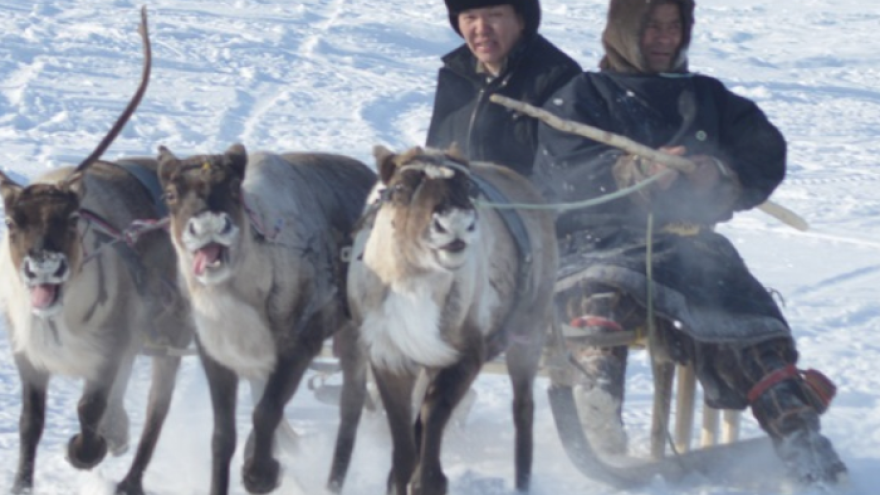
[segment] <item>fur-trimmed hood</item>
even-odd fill
[[[688,72],[687,52],[690,44],[694,20],[695,0],[610,0],[607,22],[602,38],[605,54],[599,64],[601,69],[625,73],[651,73],[640,48],[640,41],[652,9],[661,4],[675,4],[679,6],[682,18],[682,43],[672,72]]]

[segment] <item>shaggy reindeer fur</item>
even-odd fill
[[[171,231],[180,264],[180,273],[193,305],[200,353],[208,378],[214,411],[213,464],[210,494],[228,493],[229,463],[235,449],[235,405],[239,377],[266,385],[253,413],[253,431],[246,450],[243,477],[246,488],[252,493],[266,493],[277,487],[280,467],[272,454],[272,437],[283,416],[283,408],[295,392],[309,363],[320,351],[324,340],[339,331],[343,345],[355,343],[345,307],[341,248],[348,245],[349,236],[376,176],[359,161],[337,155],[256,153],[249,156],[239,144],[222,155],[198,156],[179,161],[165,148],[160,149],[161,177],[171,215]],[[348,466],[365,391],[365,369],[356,352],[343,346],[341,358],[345,380],[341,408],[342,419],[329,481],[330,489],[340,490]]]
[[[149,336],[180,347],[187,346],[193,335],[187,304],[172,283],[176,273],[173,249],[166,233],[158,231],[144,235],[133,249],[121,243],[111,248],[91,224],[78,216],[82,208],[95,213],[119,229],[127,228],[133,220],[156,218],[155,205],[144,187],[126,171],[110,162],[95,162],[83,173],[60,168],[25,188],[0,173],[0,192],[4,198],[7,226],[0,249],[0,311],[8,317],[12,350],[22,383],[19,465],[12,492],[23,492],[32,488],[36,449],[44,427],[48,381],[53,374],[84,378],[84,390],[78,408],[81,430],[68,444],[68,458],[76,468],[89,469],[98,464],[109,450],[118,455],[127,449],[129,420],[123,408],[123,398],[135,355]],[[149,462],[169,408],[180,357],[160,356],[153,358],[153,377],[146,422],[131,469],[117,489],[123,494],[142,494],[142,475]],[[139,160],[142,166],[156,168],[153,160]],[[136,270],[136,265],[149,266],[150,270]]]
[[[524,178],[503,167],[482,163],[468,163],[452,154],[416,148],[399,156],[379,147],[375,152],[382,184],[355,240],[354,258],[349,270],[349,300],[365,351],[371,363],[390,424],[394,444],[388,490],[393,494],[439,495],[447,492],[447,481],[440,465],[440,447],[444,428],[454,408],[468,390],[484,362],[506,344],[506,359],[513,387],[513,407],[516,430],[516,486],[520,491],[528,489],[532,459],[533,384],[549,320],[553,284],[558,261],[552,214],[533,210],[518,212],[528,235],[528,257],[523,254],[497,210],[475,208],[472,195],[477,191],[475,176],[491,184],[514,203],[540,203],[540,196]],[[415,429],[411,421],[410,399],[418,372],[426,368],[430,382]]]

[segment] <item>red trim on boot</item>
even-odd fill
[[[804,392],[811,397],[807,398],[820,415],[826,410],[836,394],[836,386],[828,377],[819,371],[814,369],[798,370],[794,364],[790,364],[785,367],[774,371],[764,376],[748,393],[748,401],[751,405],[772,386],[788,379],[799,378],[801,383],[805,384]]]
[[[801,371],[804,381],[808,385],[808,389],[814,399],[814,406],[820,414],[825,412],[836,394],[837,388],[835,384],[825,375],[817,370],[809,369],[805,371]]]
[[[577,328],[585,328],[594,327],[605,328],[614,331],[624,331],[623,327],[615,321],[600,316],[590,315],[584,315],[573,319],[570,323],[570,326]]]
[[[748,401],[751,405],[772,386],[785,380],[799,376],[797,368],[792,363],[782,368],[774,371],[766,375],[752,387],[747,396]]]

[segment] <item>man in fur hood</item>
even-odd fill
[[[582,70],[577,63],[538,33],[541,17],[539,0],[445,0],[452,27],[466,42],[443,57],[443,65],[438,74],[433,112],[427,138],[427,146],[445,149],[454,144],[469,160],[488,161],[507,166],[524,175],[531,174],[537,143],[537,123],[488,100],[491,95],[496,93],[541,106],[549,96]]]
[[[596,142],[540,125],[535,181],[552,201],[577,201],[602,196],[664,172],[659,180],[637,193],[587,210],[563,214],[558,221],[563,276],[577,282],[557,298],[562,317],[589,332],[653,329],[663,351],[676,362],[693,363],[709,406],[725,408],[750,408],[795,479],[807,483],[835,483],[847,471],[829,441],[821,435],[819,418],[833,395],[833,385],[821,373],[796,369],[798,355],[788,324],[770,293],[749,271],[732,244],[713,229],[714,225],[765,201],[785,177],[787,144],[779,131],[753,102],[731,92],[717,79],[689,72],[687,54],[694,22],[694,0],[611,0],[602,40],[605,53],[598,72],[579,75],[549,99],[544,108],[562,118],[577,121],[620,134],[670,154],[683,155],[696,164],[695,172],[684,174]],[[620,417],[627,348],[583,348],[577,353],[585,371],[577,377],[584,389],[585,410],[603,418],[593,418],[587,431],[592,443],[610,452],[622,453],[627,445]],[[646,325],[649,301],[656,326]]]

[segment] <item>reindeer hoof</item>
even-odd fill
[[[116,492],[117,495],[145,495],[142,484],[140,480],[135,481],[127,478],[121,482],[117,485]]]
[[[10,492],[14,495],[23,495],[32,493],[33,484],[32,479],[17,479],[12,487]]]
[[[84,441],[82,433],[72,437],[68,443],[67,458],[71,465],[78,469],[87,470],[92,468],[101,462],[107,454],[108,450],[107,442],[101,436],[95,436],[91,442]]]
[[[246,463],[243,469],[242,477],[246,488],[248,492],[256,494],[266,494],[278,487],[280,474],[280,463],[271,457],[267,462],[261,463],[257,463],[252,460]]]
[[[448,482],[446,476],[441,473],[439,475],[429,476],[426,478],[419,477],[411,482],[409,486],[409,495],[446,495],[448,492]]]

